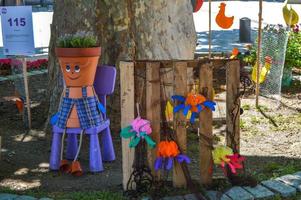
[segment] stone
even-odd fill
[[[258,185],[255,187],[244,187],[245,191],[246,190],[254,196],[256,200],[257,199],[270,198],[276,195],[271,191],[265,187],[261,186],[263,185]]]
[[[225,193],[228,196],[233,200],[254,200],[255,198],[248,192],[241,187],[236,186],[234,187],[233,187]]]
[[[210,200],[231,200],[228,196],[224,195],[221,193],[217,191],[208,191],[206,194],[209,199]]]
[[[151,200],[151,197],[142,197],[141,200]],[[51,200],[47,198],[45,199],[39,199],[42,200]]]
[[[165,197],[161,200],[184,200],[184,197],[182,196],[175,196],[171,197]]]
[[[301,190],[301,176],[295,175],[287,175],[280,177],[275,180],[277,180],[282,182],[295,188],[300,192]]]
[[[296,189],[290,186],[278,181],[274,180],[267,180],[269,181],[264,181],[260,183],[274,192],[276,192],[280,194],[284,197],[288,197],[296,195]]]
[[[231,200],[231,198],[224,194],[223,194],[220,200]]]
[[[17,196],[18,198],[18,195],[3,193],[1,193],[0,196],[0,200],[14,200]]]
[[[184,196],[184,199],[187,200],[198,200],[198,198],[193,194],[188,194]]]
[[[297,172],[292,175],[300,176],[301,178],[301,171]]]
[[[37,198],[30,196],[24,195],[20,195],[22,196],[18,196],[15,200],[37,200]]]

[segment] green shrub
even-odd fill
[[[291,32],[289,38],[287,47],[285,64],[285,68],[292,68],[294,67],[301,68],[301,32]]]
[[[79,32],[79,33],[72,35],[66,35],[58,39],[58,43],[57,46],[61,48],[83,48],[96,47],[97,45],[97,40],[95,36],[93,36],[89,33]]]

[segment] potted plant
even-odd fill
[[[98,60],[101,54],[101,47],[97,46],[97,41],[95,37],[89,34],[83,33],[78,33],[74,35],[67,35],[59,39],[58,46],[55,50],[64,78],[67,87],[71,86],[76,87],[90,86],[93,85]]]
[[[82,98],[82,92],[81,88],[85,87],[89,87],[88,93],[91,94],[92,88],[94,81],[97,66],[99,58],[101,54],[101,47],[97,46],[97,39],[89,33],[81,32],[73,35],[67,35],[60,38],[58,42],[58,46],[55,50],[63,75],[66,87],[69,89],[71,98]],[[80,126],[80,124],[77,113],[76,108],[73,108],[69,116],[66,126],[75,128]]]

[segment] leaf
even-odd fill
[[[135,136],[136,133],[131,131],[132,127],[130,126],[128,126],[124,128],[121,130],[121,134],[120,132],[121,137],[125,138],[129,138]]]
[[[135,135],[134,139],[133,137],[129,144],[129,147],[132,148],[136,147],[139,143],[141,139],[140,137],[136,137]]]
[[[157,145],[156,144],[150,137],[151,136],[145,135],[144,138],[148,145],[152,148],[153,148]]]

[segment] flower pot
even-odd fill
[[[92,86],[94,82],[95,74],[98,61],[101,54],[101,47],[94,47],[92,48],[56,48],[55,51],[59,61],[60,66],[62,71],[66,86],[69,87],[75,87]]]

